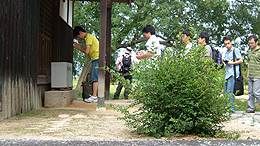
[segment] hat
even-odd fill
[[[131,47],[127,47],[125,50],[125,53],[127,53],[131,54],[132,48]]]

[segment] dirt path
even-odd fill
[[[117,120],[117,117],[122,116],[122,114],[109,109],[105,111],[96,111],[95,106],[80,107],[78,106],[72,106],[64,109],[48,109],[44,108],[16,116],[6,120],[0,122],[0,139],[30,139],[53,140],[120,140],[140,140],[155,139],[154,137],[150,137],[146,135],[139,135],[135,133],[130,133],[133,129],[127,128],[122,120]],[[256,139],[260,139],[260,127],[253,127],[243,121],[235,119],[225,124],[226,126],[224,129],[234,134],[238,133],[242,136],[238,140]],[[205,139],[195,136],[186,135],[181,137],[163,137],[162,140],[190,140]]]

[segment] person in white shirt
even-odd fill
[[[183,35],[182,40],[186,45],[185,50],[185,54],[186,54],[190,51],[192,47],[192,43],[190,42],[191,36],[190,29],[187,29],[182,32]]]
[[[159,40],[157,38],[155,34],[155,28],[153,26],[149,25],[148,25],[142,30],[146,39],[148,40],[146,44],[145,45],[145,46],[147,50],[146,54],[135,56],[138,57],[136,58],[140,60],[142,59],[151,58],[161,55],[161,52]]]
[[[136,63],[140,61],[137,59],[135,54],[132,54],[132,50],[131,47],[127,47],[125,50],[125,53],[118,58],[116,62],[116,68],[118,72],[119,72],[121,76],[124,76],[125,80],[129,80],[131,84],[132,82],[132,75],[129,73],[137,67],[134,67],[134,63]],[[119,82],[118,86],[114,95],[114,98],[112,99],[119,99],[119,96],[121,91],[123,87],[122,83]],[[130,59],[128,62],[129,62],[130,66],[128,69],[123,69],[127,67],[124,66],[123,60],[124,62],[124,57],[126,57]],[[127,99],[128,99],[129,92],[126,88],[124,91],[124,98]],[[121,67],[120,71],[119,69],[119,64]],[[126,60],[125,62],[127,62]]]

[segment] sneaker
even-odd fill
[[[97,102],[97,97],[93,96],[90,97],[86,99],[83,100],[88,103],[94,102]]]
[[[97,103],[98,101],[98,99],[96,97],[93,101],[93,103]]]
[[[255,111],[247,111],[247,113],[255,113]]]

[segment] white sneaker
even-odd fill
[[[94,103],[97,103],[98,101],[97,97],[96,99],[93,100]]]
[[[88,103],[94,102],[97,102],[97,97],[96,96],[92,96],[86,99],[83,100]]]

